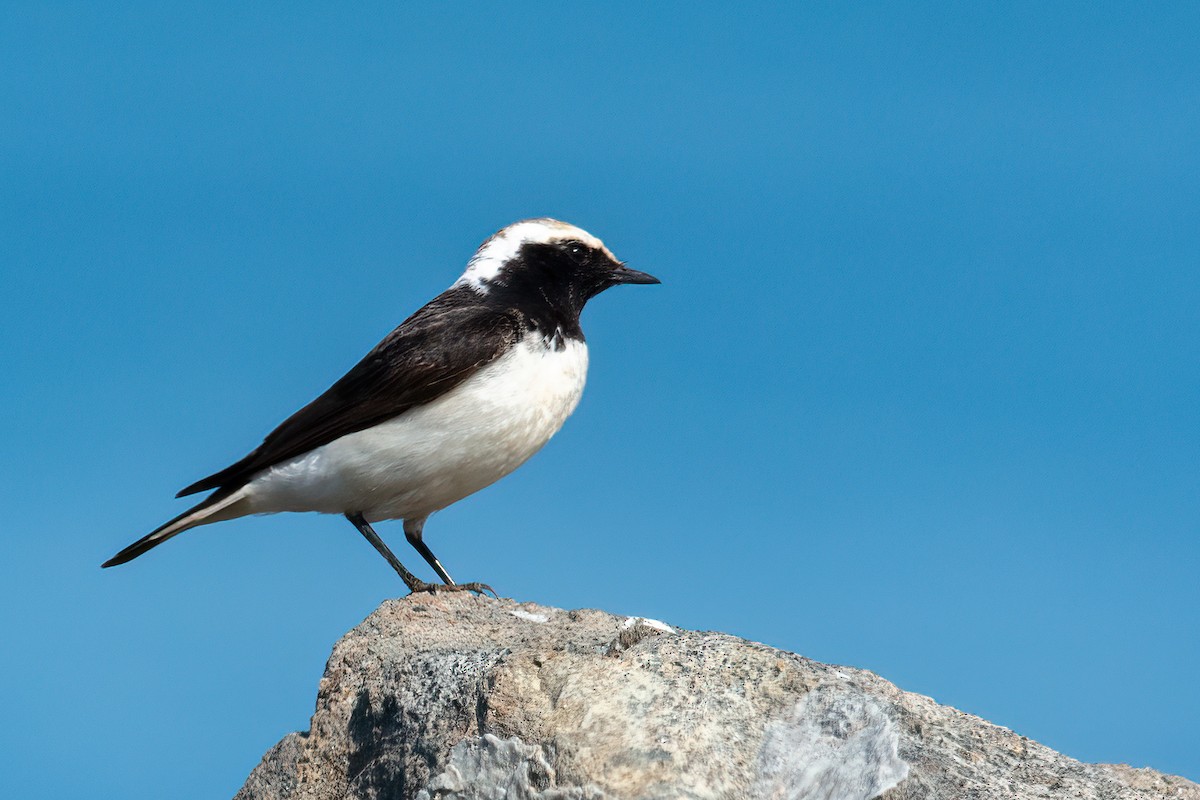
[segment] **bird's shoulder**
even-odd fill
[[[468,287],[453,287],[426,304],[385,337],[322,396],[339,397],[382,394],[398,391],[409,400],[431,393],[435,397],[446,390],[446,383],[465,376],[501,355],[523,335],[528,325],[521,314],[486,303]]]

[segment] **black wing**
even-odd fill
[[[400,325],[326,392],[287,419],[266,437],[262,444],[240,461],[179,491],[179,497],[211,489],[240,487],[259,471],[302,454],[351,433],[358,432],[437,398],[504,353],[522,333],[518,318],[476,302],[473,291],[464,287],[448,290]]]

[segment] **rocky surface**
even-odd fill
[[[585,800],[604,798],[820,798],[824,800],[1003,798],[1200,799],[1200,785],[1149,770],[1080,763],[996,725],[897,688],[869,671],[832,666],[723,634],[679,630],[655,621],[615,616],[595,610],[573,611],[445,593],[388,601],[336,645],[321,682],[310,732],[290,734],[268,752],[237,796],[238,800],[365,798],[376,800]]]

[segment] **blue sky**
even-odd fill
[[[1085,760],[1130,762],[1200,779],[1199,688],[1200,369],[1200,11],[1195,4],[812,5],[449,5],[428,8],[129,4],[120,9],[11,3],[0,9],[0,323],[6,378],[0,386],[0,516],[7,553],[0,566],[6,700],[4,795],[149,797],[231,796],[271,743],[306,722],[333,641],[403,586],[345,521],[317,515],[245,519],[191,532],[128,566],[101,572],[98,563],[184,507],[175,490],[245,454],[276,423],[324,389],[392,327],[452,281],[483,237],[517,218],[550,214],[582,225],[664,285],[615,289],[585,312],[593,363],[583,403],[558,437],[520,472],[431,519],[425,537],[454,574],[523,600],[657,617],[685,627],[723,630],[826,661],[860,666]],[[405,553],[398,524],[379,530]]]

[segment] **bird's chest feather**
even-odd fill
[[[536,451],[559,429],[578,404],[585,384],[588,360],[586,345],[582,341],[566,340],[557,350],[538,335],[530,335],[490,365],[482,369],[454,391],[424,408],[430,423],[442,428],[453,437],[452,430],[462,431],[468,439],[520,455],[530,448]]]
[[[520,466],[547,442],[576,408],[585,385],[588,357],[585,343],[567,338],[557,350],[533,334],[442,397],[374,427],[341,438],[276,471],[278,477],[291,472],[298,480],[288,481],[288,495],[302,491],[314,510],[352,505],[362,510],[375,509],[377,518],[418,516],[441,508],[487,486]]]

